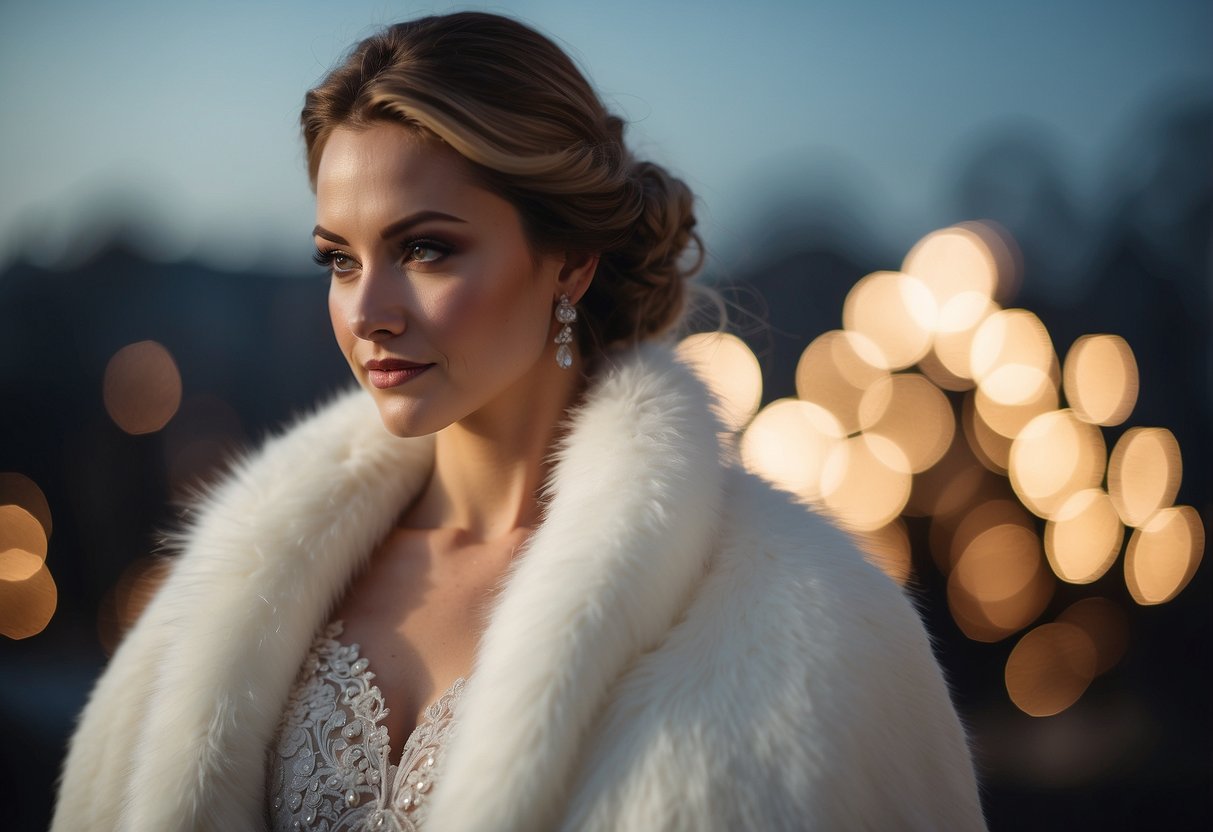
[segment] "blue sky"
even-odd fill
[[[126,0],[107,2],[8,0],[0,8],[0,264],[21,250],[47,262],[80,254],[91,244],[84,230],[96,219],[141,214],[140,246],[159,257],[197,256],[227,268],[270,265],[306,270],[312,210],[295,122],[303,94],[351,43],[385,22],[453,8],[482,8],[516,15],[554,37],[574,54],[609,102],[632,122],[630,135],[641,151],[681,173],[699,194],[708,242],[726,264],[743,248],[756,218],[786,190],[803,191],[843,182],[860,197],[859,220],[902,251],[921,234],[950,220],[946,182],[957,161],[978,137],[1009,127],[1028,124],[1055,143],[1074,191],[1093,200],[1097,178],[1134,124],[1156,100],[1182,88],[1213,87],[1213,4],[1194,0],[1139,3],[1122,0],[1022,0],[1018,3],[829,1],[740,3],[541,0],[496,4],[385,2],[219,2],[188,4]]]

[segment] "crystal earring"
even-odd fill
[[[573,355],[570,345],[574,338],[572,329],[570,325],[577,320],[577,312],[567,294],[562,294],[554,313],[556,320],[563,325],[553,342],[559,345],[556,354],[556,363],[563,369],[571,369],[573,362]]]

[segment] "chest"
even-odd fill
[[[466,543],[450,530],[399,530],[392,533],[372,554],[365,569],[357,575],[333,616],[344,623],[343,643],[360,645],[360,655],[368,660],[389,715],[382,722],[397,745],[420,722],[425,708],[443,695],[458,678],[469,676],[489,609],[520,540],[516,538],[485,543]],[[401,751],[394,746],[393,757]]]

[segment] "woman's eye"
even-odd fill
[[[429,242],[416,242],[408,245],[406,249],[406,257],[409,262],[418,263],[429,263],[434,262],[442,258],[448,252],[445,248]]]
[[[357,262],[349,255],[343,252],[335,250],[318,250],[315,253],[313,258],[316,263],[322,267],[337,275],[349,273],[357,268]]]

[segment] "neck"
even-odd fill
[[[581,372],[562,370],[553,362],[541,362],[539,367],[484,408],[436,433],[435,462],[431,479],[404,519],[404,525],[415,528],[443,528],[460,530],[473,541],[485,541],[538,525],[540,513],[538,495],[547,477],[551,452],[566,412],[581,391],[584,381]]]

